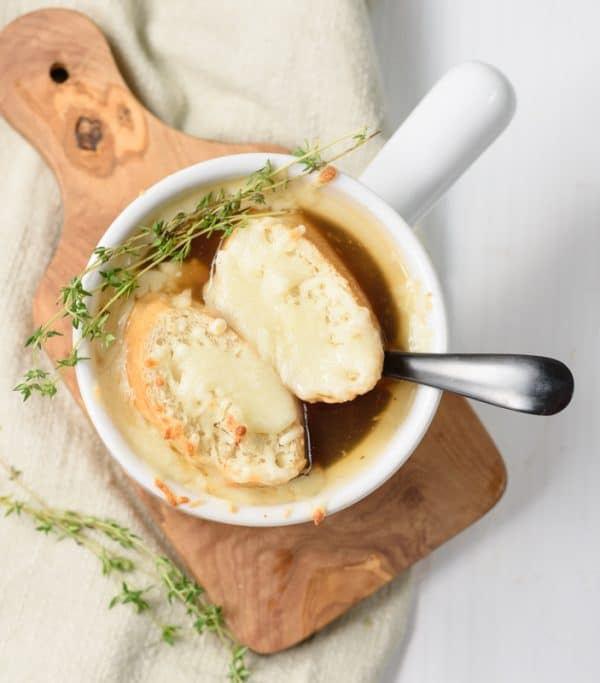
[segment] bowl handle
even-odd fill
[[[466,62],[452,69],[440,79],[401,125],[360,177],[361,181],[385,200],[410,224],[414,224],[427,213],[441,196],[509,124],[515,109],[515,96],[511,85],[504,75],[492,66],[476,62]]]

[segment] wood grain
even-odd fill
[[[494,444],[465,400],[445,395],[431,429],[408,463],[389,481],[363,501],[325,520],[319,528],[309,524],[280,528],[255,529],[224,525],[196,519],[173,509],[140,488],[136,490],[193,575],[205,586],[211,598],[223,605],[226,618],[237,637],[257,652],[276,652],[303,640],[482,516],[501,497],[506,481],[504,464]],[[79,13],[63,10],[43,10],[20,17],[0,33],[0,112],[40,151],[58,178],[64,203],[64,224],[60,244],[36,295],[34,305],[36,325],[50,317],[59,288],[83,266],[102,233],[118,213],[145,188],[167,174],[189,164],[220,155],[276,148],[259,145],[232,145],[196,139],[165,126],[137,101],[120,76],[104,36],[94,24]],[[69,335],[56,339],[50,351],[55,358],[66,354]],[[68,78],[59,83],[49,75],[53,66],[66,70]],[[71,375],[69,385],[78,399],[77,388]]]

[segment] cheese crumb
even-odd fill
[[[303,427],[299,425],[296,425],[284,433],[279,440],[279,445],[283,446],[288,444],[300,437],[303,433]]]
[[[216,336],[220,336],[227,330],[227,325],[226,321],[222,318],[216,318],[210,322],[208,326],[208,332]]]
[[[191,289],[185,289],[175,296],[172,297],[173,305],[177,308],[182,309],[190,307],[192,304],[192,300]]]
[[[298,238],[302,236],[306,233],[306,226],[302,224],[300,224],[293,229],[292,234],[295,238]]]
[[[314,509],[312,513],[312,519],[315,526],[319,526],[324,520],[326,516],[325,510],[322,506]]]
[[[174,507],[184,504],[189,502],[189,497],[185,496],[179,496],[175,495],[173,491],[169,488],[167,484],[158,478],[155,478],[154,484],[164,495],[168,503]]]
[[[317,184],[322,185],[330,182],[336,177],[337,173],[336,169],[332,166],[328,165],[323,168],[320,172],[317,178]]]

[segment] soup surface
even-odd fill
[[[180,483],[196,494],[198,504],[208,496],[215,496],[229,502],[234,510],[237,503],[272,505],[316,497],[326,507],[328,492],[362,468],[368,468],[370,459],[377,456],[407,413],[413,401],[415,388],[409,383],[382,378],[373,390],[349,402],[337,404],[308,404],[308,425],[312,444],[313,466],[311,472],[280,486],[247,488],[230,485],[214,472],[194,467],[175,452],[156,430],[149,426],[133,406],[124,366],[123,335],[129,313],[134,302],[130,300],[122,305],[118,315],[111,317],[116,343],[107,350],[97,347],[94,351],[94,362],[98,365],[99,393],[107,409],[133,449],[150,464],[158,477]],[[427,351],[431,340],[427,321],[430,308],[430,296],[407,273],[397,246],[375,219],[332,188],[316,186],[309,181],[299,181],[269,198],[271,207],[293,209],[296,222],[310,221],[323,235],[359,283],[380,323],[386,349]],[[206,268],[197,268],[197,260],[209,266],[219,245],[219,236],[208,239],[201,237],[195,240],[190,257],[182,268],[168,264],[146,275],[134,297],[166,286],[176,290],[191,289],[193,298],[201,302]],[[148,217],[148,221],[169,217],[180,211],[190,211],[209,188],[205,186],[166,205],[156,214]],[[234,190],[238,185],[233,181],[225,189]]]

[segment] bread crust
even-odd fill
[[[146,341],[148,332],[154,320],[168,310],[169,306],[165,297],[155,294],[149,294],[138,300],[130,313],[127,323],[124,337],[127,378],[131,389],[134,405],[144,418],[160,429],[163,425],[161,409],[151,402],[147,391],[148,385],[143,372],[144,365],[148,363],[148,356],[145,352]]]
[[[382,354],[383,352],[383,337],[380,323],[373,310],[370,302],[360,285],[352,273],[327,240],[313,223],[303,218],[302,224],[306,227],[306,236],[315,246],[323,258],[327,260],[347,281],[358,305],[365,308],[369,311],[371,323],[378,331],[382,344]]]

